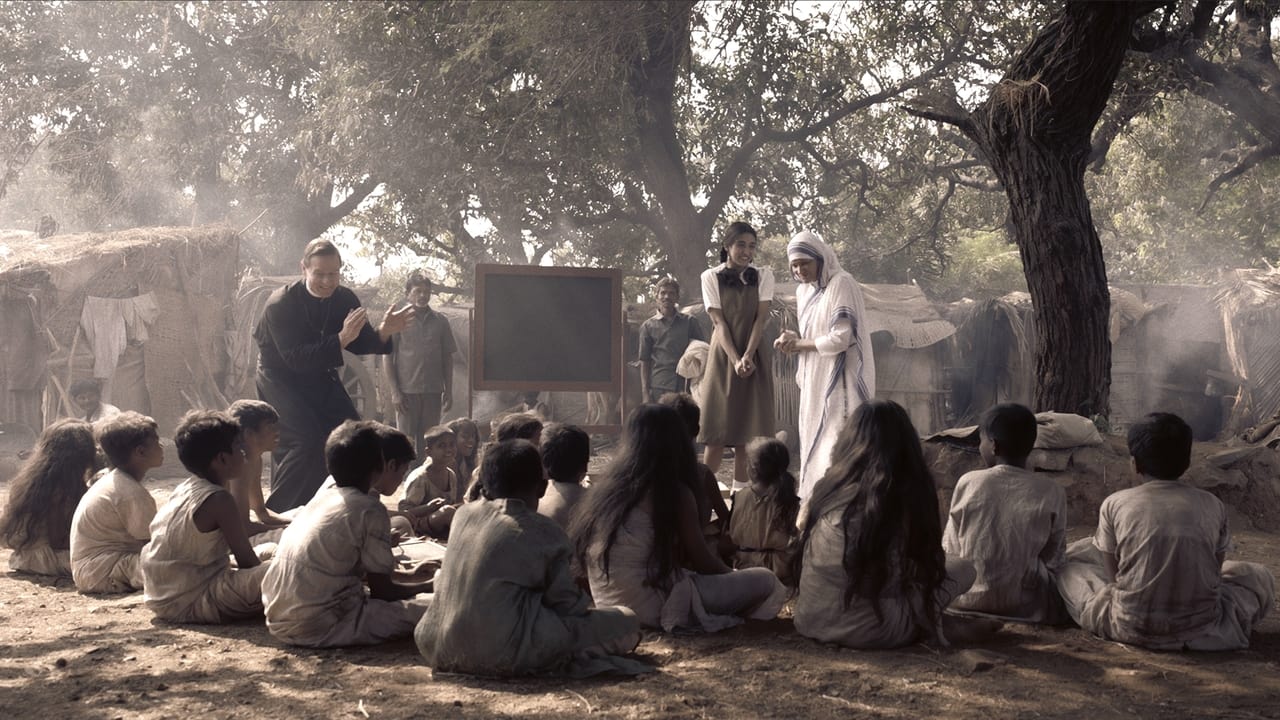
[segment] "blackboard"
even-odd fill
[[[622,342],[621,271],[616,269],[491,265],[476,265],[476,314],[473,326],[472,388],[483,390],[621,392],[622,379]]]

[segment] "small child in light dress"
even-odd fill
[[[792,558],[797,531],[796,523],[800,505],[795,477],[788,471],[790,456],[785,444],[775,439],[760,438],[751,442],[747,448],[750,485],[734,494],[729,526],[729,535],[736,547],[734,568],[764,567],[770,569],[785,583],[790,584]]]
[[[454,514],[462,501],[463,491],[457,475],[451,467],[454,463],[456,451],[456,439],[454,433],[448,426],[438,425],[427,431],[424,436],[426,459],[422,465],[410,473],[406,480],[404,495],[398,504],[398,511],[412,522],[414,533],[440,539],[447,539]]]
[[[84,593],[121,593],[141,589],[143,585],[139,553],[150,538],[150,524],[156,513],[155,499],[141,484],[147,472],[164,464],[164,455],[154,419],[135,412],[125,412],[100,421],[96,426],[97,439],[112,469],[92,484],[80,501],[73,517],[70,544],[72,574],[78,589]]]
[[[151,523],[151,540],[141,551],[141,566],[146,604],[159,619],[178,623],[221,623],[262,615],[261,584],[266,567],[251,544],[238,506],[226,486],[243,476],[246,457],[240,426],[228,413],[213,411],[191,411],[184,416],[175,430],[174,440],[180,460],[192,476],[179,485]],[[237,567],[230,566],[229,553],[235,556]],[[263,546],[262,552],[269,553],[269,546]]]

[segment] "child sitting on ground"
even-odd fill
[[[220,623],[262,615],[261,584],[265,568],[246,534],[240,511],[226,486],[243,475],[246,457],[239,424],[229,414],[217,411],[190,411],[181,419],[173,437],[180,461],[193,476],[178,485],[151,525],[151,541],[143,548],[141,563],[146,603],[159,619],[177,623]],[[227,553],[234,554],[238,568],[231,568]]]
[[[747,446],[749,486],[734,493],[728,534],[736,549],[733,566],[737,568],[764,567],[772,571],[786,584],[790,584],[792,554],[800,502],[797,492],[796,478],[789,472],[790,456],[785,444],[774,438],[758,438]]]
[[[0,542],[13,549],[8,563],[12,571],[71,578],[70,535],[73,516],[77,505],[88,489],[88,477],[96,465],[96,447],[91,426],[84,421],[62,420],[53,424],[42,433],[32,454],[9,483],[8,499],[0,523]]]
[[[404,494],[398,505],[398,509],[412,524],[414,533],[440,539],[447,539],[454,514],[462,499],[462,490],[457,476],[451,466],[454,461],[456,445],[454,432],[445,425],[437,425],[424,434],[424,450],[427,456],[423,464],[409,475],[406,481]]]
[[[794,612],[795,629],[804,636],[857,649],[892,648],[933,640],[946,644],[948,635],[993,630],[997,624],[990,619],[972,620],[942,615],[950,601],[970,588],[975,575],[971,562],[945,555],[941,545],[942,527],[935,484],[924,459],[918,435],[905,409],[892,401],[876,400],[860,405],[839,434],[832,453],[833,464],[816,486],[806,506],[797,561],[802,563]]]
[[[420,651],[434,670],[496,676],[555,673],[583,676],[609,671],[635,673],[650,669],[637,662],[613,655],[631,652],[640,641],[639,624],[634,613],[626,608],[591,607],[591,598],[575,584],[570,568],[571,549],[563,529],[534,511],[547,485],[538,450],[525,440],[500,441],[489,449],[480,470],[487,500],[459,507],[454,524],[454,537],[437,580],[433,603],[414,633]]]
[[[551,424],[542,431],[540,451],[543,465],[549,481],[546,492],[537,505],[537,512],[553,521],[566,533],[571,511],[586,490],[582,483],[586,476],[591,451],[590,436],[579,427],[567,424]]]
[[[1056,585],[1056,574],[1065,561],[1065,547],[1067,502],[1064,489],[1047,474],[1028,471],[1025,464],[1037,437],[1037,419],[1030,409],[1018,404],[1001,404],[990,409],[980,420],[980,452],[988,469],[968,472],[959,479],[953,494],[948,520],[942,541],[945,553],[973,562],[977,576],[970,590],[953,601],[950,607],[1030,622],[1056,624],[1067,619]]]
[[[1059,587],[1070,615],[1081,627],[1103,638],[1158,650],[1227,650],[1248,648],[1251,629],[1265,617],[1275,601],[1275,578],[1263,564],[1223,560],[1231,544],[1226,507],[1216,496],[1177,481],[1190,465],[1192,430],[1180,417],[1166,413],[1152,413],[1129,429],[1127,442],[1135,471],[1145,483],[1110,495],[1101,506],[1095,535],[1072,544],[1067,553],[1068,561],[1059,574]]]
[[[128,592],[143,588],[143,579],[139,564],[139,553],[150,538],[150,524],[156,513],[155,500],[141,484],[146,472],[163,464],[164,456],[154,420],[135,412],[125,412],[101,421],[97,429],[97,439],[112,470],[92,484],[80,501],[73,516],[70,543],[72,575],[79,590],[85,593],[111,593]]]
[[[477,467],[477,472],[482,468],[484,452],[497,443],[515,439],[522,439],[537,444],[544,426],[542,419],[535,414],[527,412],[509,414],[497,423],[493,432],[494,440],[481,449]],[[465,501],[470,502],[483,498],[483,485],[479,481],[479,471],[474,476],[466,492]]]
[[[730,512],[715,473],[704,463],[699,460],[697,464],[697,480],[692,488],[698,508],[698,516],[709,548],[728,561],[732,559],[733,549],[732,544],[725,532]],[[659,403],[673,408],[679,413],[689,432],[691,442],[695,441],[700,432],[701,410],[692,396],[686,393],[666,393],[659,398]]]
[[[451,466],[457,476],[459,485],[464,488],[469,487],[476,467],[479,445],[479,428],[472,419],[464,417],[450,421],[447,425],[455,434],[456,442],[455,463]]]
[[[268,629],[274,637],[288,644],[310,647],[329,647],[374,644],[411,635],[425,608],[425,601],[410,601],[415,595],[431,591],[431,582],[397,583],[388,513],[371,489],[385,496],[395,492],[404,476],[401,470],[389,472],[383,458],[383,441],[377,424],[366,421],[346,421],[331,433],[325,445],[326,464],[335,485],[324,487],[297,514],[283,534],[262,586]]]
[[[233,403],[227,411],[240,425],[246,453],[245,469],[242,477],[231,482],[228,488],[235,500],[251,537],[275,528],[281,528],[289,523],[288,519],[275,513],[266,507],[262,488],[263,454],[273,452],[279,443],[279,413],[269,404],[262,401],[243,399]],[[264,537],[261,541],[276,541],[279,533],[269,538]]]

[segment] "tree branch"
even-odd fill
[[[1204,199],[1196,211],[1197,216],[1203,214],[1208,205],[1222,187],[1229,182],[1242,175],[1263,161],[1280,155],[1280,146],[1274,144],[1254,148],[1241,157],[1234,166],[1216,176],[1208,185]]]

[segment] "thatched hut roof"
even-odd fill
[[[1215,298],[1221,310],[1228,354],[1234,374],[1245,381],[1241,386],[1233,412],[1232,427],[1237,430],[1267,418],[1280,411],[1280,269],[1270,267],[1266,269],[1237,269],[1228,274]]]

